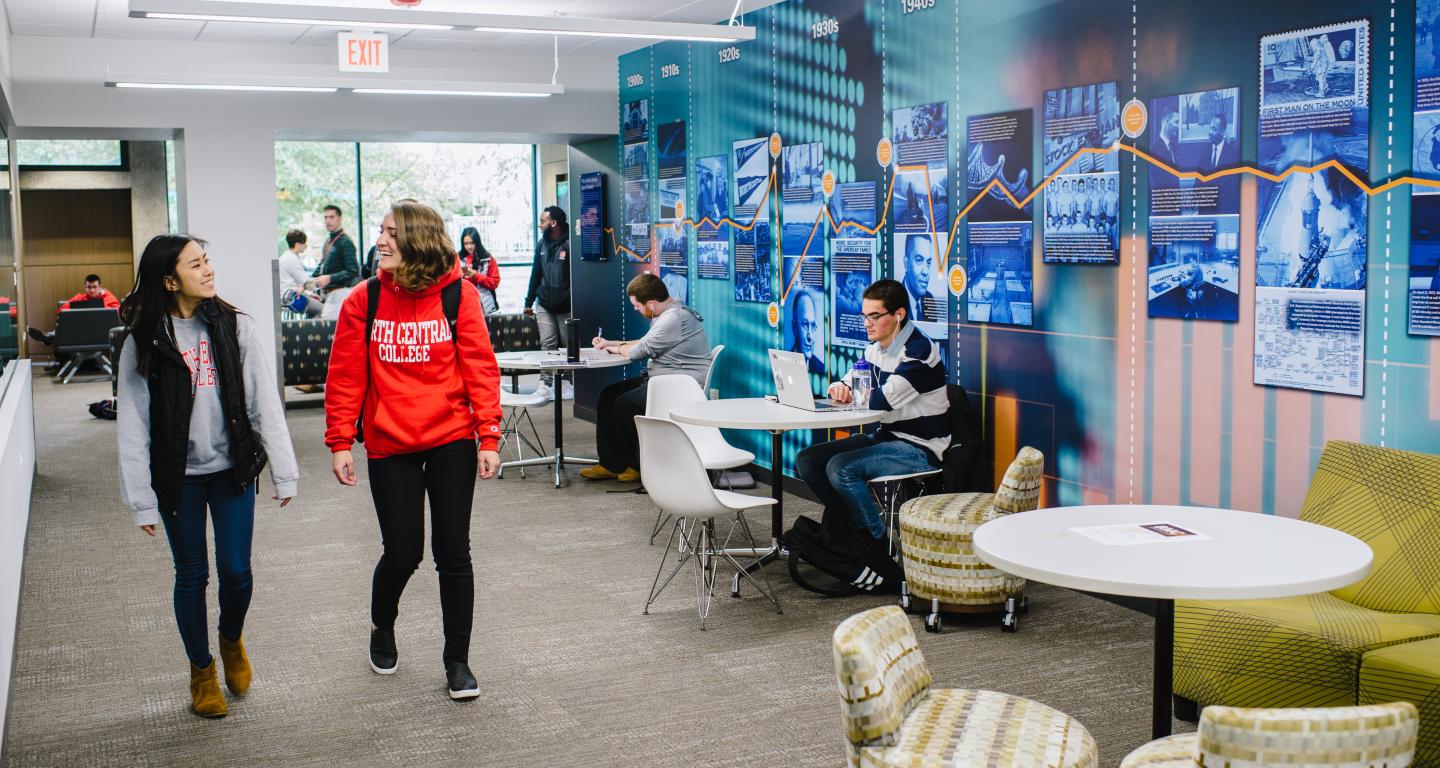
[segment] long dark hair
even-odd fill
[[[463,261],[468,262],[472,269],[478,269],[480,263],[492,257],[484,246],[477,228],[470,226],[462,229],[457,247],[459,258]],[[476,248],[475,256],[472,261],[464,248],[464,241],[465,237],[470,237],[475,244]]]
[[[175,294],[165,287],[164,280],[167,276],[174,276],[181,252],[192,242],[203,249],[207,242],[182,232],[153,236],[142,253],[134,287],[121,304],[119,314],[130,336],[130,343],[136,345],[137,369],[142,375],[148,375],[152,358],[153,341],[163,330],[173,339],[173,329],[169,319],[177,307]],[[223,310],[236,313],[235,307],[217,297],[213,300]]]

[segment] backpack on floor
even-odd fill
[[[112,399],[106,399],[89,404],[88,409],[90,414],[95,417],[106,420],[117,420],[116,401]]]
[[[856,529],[845,512],[826,508],[819,523],[802,514],[782,537],[789,554],[787,565],[790,576],[797,585],[809,591],[826,596],[847,596],[866,593],[896,593],[903,578],[903,568],[886,553],[886,543],[873,539],[867,532]],[[823,576],[805,573],[812,568]]]

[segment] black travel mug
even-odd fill
[[[565,320],[565,330],[567,345],[567,360],[570,362],[579,362],[580,356],[579,321],[572,317]]]

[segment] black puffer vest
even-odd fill
[[[193,398],[191,372],[166,329],[162,329],[154,336],[148,383],[150,398],[150,453],[151,483],[162,512],[175,513],[179,508],[186,469]],[[197,313],[206,323],[214,351],[214,360],[220,383],[220,400],[229,436],[229,451],[237,490],[242,490],[258,477],[267,460],[264,450],[248,419],[239,347],[236,315],[208,299],[199,306]]]

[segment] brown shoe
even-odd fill
[[[223,634],[219,634],[219,649],[227,688],[232,694],[243,695],[250,686],[252,678],[252,669],[243,644],[243,637],[231,642],[225,638]]]
[[[627,467],[624,471],[619,474],[616,478],[620,483],[633,483],[640,482],[640,473],[637,469]]]
[[[199,716],[207,718],[219,718],[228,715],[228,706],[218,684],[216,673],[216,662],[212,659],[211,663],[203,669],[191,664],[190,690],[192,695],[192,711]]]
[[[605,480],[616,479],[617,475],[601,465],[597,464],[579,471],[580,476],[587,480]]]

